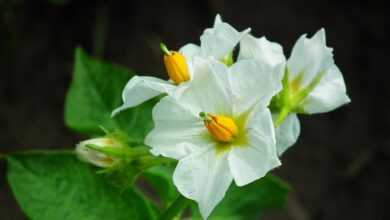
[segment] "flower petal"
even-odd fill
[[[306,35],[302,35],[298,40],[294,46],[290,57],[288,60],[287,65],[292,79],[300,74],[302,74],[301,86],[305,86],[311,82],[317,74],[325,73],[334,63],[332,49],[326,46],[325,42],[323,42],[325,39],[325,34],[322,28],[312,39],[306,38]]]
[[[185,45],[181,48],[180,48],[179,52],[185,56],[187,60],[192,60],[193,57],[199,55],[200,51],[200,47],[194,44],[193,44],[190,43]]]
[[[274,65],[285,63],[286,59],[284,55],[282,46],[280,44],[269,41],[264,37],[258,38],[253,37],[249,33],[242,38],[240,42],[240,50],[238,60],[249,59],[253,59],[260,60],[269,64]]]
[[[210,142],[207,135],[204,135],[207,131],[198,115],[181,105],[179,103],[176,99],[170,96],[166,96],[157,103],[153,110],[153,118],[155,125],[154,129],[149,133],[145,139],[145,144],[151,146],[153,153],[159,155],[159,154],[176,159],[180,159],[188,155],[193,149],[182,143],[192,143],[194,147],[199,148],[209,144]]]
[[[264,176],[272,169],[280,165],[281,165],[277,155],[274,129],[270,111],[258,104],[249,115],[246,129],[247,135],[247,143],[241,146],[233,146],[228,157],[230,169],[234,178],[235,182],[239,187],[250,183]]]
[[[194,78],[193,77],[193,59],[194,57],[199,55],[200,53],[200,47],[194,44],[190,44],[192,43],[184,45],[182,48],[180,48],[179,52],[185,56],[188,66],[190,75],[190,79]]]
[[[243,36],[247,34],[251,29],[247,29],[242,32],[239,32],[227,23],[223,22],[222,21],[218,14],[215,20],[214,27],[206,29],[200,38],[201,42],[201,54],[203,57],[207,57],[211,56],[218,60],[223,59],[228,53],[232,52],[235,46],[236,46]]]
[[[317,41],[317,43],[324,45],[326,45],[326,35],[325,30],[326,29],[322,28],[314,34],[312,38],[313,41]]]
[[[218,14],[217,14],[214,20],[214,27],[219,24],[223,22],[221,16]]]
[[[100,147],[106,147],[108,142],[113,143],[111,142],[113,141],[108,138],[93,138],[95,139],[91,139],[83,141],[78,144],[77,145],[75,150],[77,155],[80,160],[93,164],[100,167],[108,167],[112,166],[114,162],[114,158],[113,158],[95,150],[88,148],[87,145],[94,145]],[[115,145],[111,147],[117,147],[117,145]]]
[[[310,114],[317,113],[321,113],[328,112],[337,108],[342,105],[349,103],[350,99],[346,93],[346,86],[342,74],[335,64],[333,65],[324,75],[319,83],[304,101],[303,105],[305,112]]]
[[[282,64],[274,66],[264,63],[260,64],[260,63],[254,60],[242,60],[235,63],[230,69],[229,77],[233,92],[237,97],[235,105],[239,108],[234,111],[239,113],[244,112],[255,105],[255,104],[260,103],[264,107],[268,105],[272,97],[278,93],[281,90],[282,86],[280,78],[280,72]]]
[[[232,181],[232,176],[230,172],[227,158],[227,154],[216,154],[213,144],[208,148],[195,152],[179,161],[174,173],[173,178],[174,183],[181,194],[188,198],[198,202],[200,211],[204,219],[208,217],[217,204],[222,200]]]
[[[290,114],[276,130],[276,142],[277,142],[276,146],[278,155],[280,156],[291,146],[296,143],[300,133],[300,125],[299,120],[296,114]]]
[[[227,115],[228,116],[232,114],[232,96],[229,92],[230,90],[226,89],[226,80],[222,80],[218,74],[226,69],[221,69],[215,68],[214,64],[219,62],[208,59],[204,59],[198,57],[194,59],[194,77],[192,81],[190,86],[181,95],[178,99],[178,101],[196,114],[198,114],[203,111],[204,112]],[[224,72],[226,75],[228,74]]]
[[[144,102],[163,93],[169,94],[175,91],[175,86],[169,82],[154,77],[142,76],[135,76],[131,78],[123,90],[122,97],[124,104],[113,111],[112,115],[114,115],[125,109],[133,107],[143,103]]]

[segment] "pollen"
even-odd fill
[[[220,142],[224,142],[224,143],[233,141],[236,137],[238,134],[238,128],[236,124],[232,118],[221,115],[215,115],[208,113],[207,114],[203,112],[199,114],[203,118],[205,126],[214,139],[215,139]]]
[[[188,65],[185,58],[181,53],[174,51],[169,51],[165,45],[161,43],[161,49],[163,50],[164,54],[164,59],[163,57],[165,67],[170,79],[176,84],[180,84],[181,83],[189,80],[190,78]]]

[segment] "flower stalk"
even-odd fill
[[[168,158],[162,157],[158,157],[151,155],[146,155],[148,156],[139,157],[137,160],[138,166],[140,170],[145,170],[147,169],[155,166],[166,165],[177,162],[176,160]]]
[[[160,43],[160,47],[164,54],[169,56],[172,55],[172,54],[164,43]]]
[[[185,209],[189,204],[190,200],[181,195],[170,205],[170,207],[161,215],[160,220],[172,220],[177,218]]]

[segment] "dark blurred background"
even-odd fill
[[[158,43],[162,40],[172,48],[178,48],[188,42],[199,43],[199,36],[205,28],[211,26],[216,13],[220,13],[224,19],[239,30],[251,27],[255,36],[264,36],[283,45],[288,55],[297,37],[304,33],[312,34],[320,28],[326,27],[328,43],[334,49],[336,62],[343,72],[352,103],[327,114],[302,117],[302,133],[297,144],[282,157],[283,166],[274,172],[292,185],[294,191],[290,194],[286,210],[267,214],[264,219],[285,219],[290,220],[313,219],[365,219],[390,219],[390,211],[386,209],[390,201],[390,114],[388,110],[390,105],[389,68],[386,43],[388,36],[385,32],[389,21],[385,19],[385,2],[380,0],[362,1],[299,1],[295,0],[251,1],[198,0],[188,1],[125,1],[27,0],[0,0],[0,153],[20,150],[44,148],[48,149],[71,148],[82,138],[64,127],[63,118],[64,99],[71,79],[74,48],[80,45],[91,54],[135,70],[140,74],[152,74],[165,78]],[[0,220],[20,220],[25,218],[15,201],[6,182],[4,161],[0,161]]]

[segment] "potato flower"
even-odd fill
[[[178,51],[171,51],[163,44],[161,44],[161,48],[164,53],[164,63],[170,80],[163,80],[155,77],[143,76],[135,76],[128,82],[123,91],[122,97],[124,104],[120,107],[114,110],[113,115],[125,109],[133,107],[161,94],[169,94],[167,95],[179,94],[187,88],[195,76],[192,70],[192,66],[193,58],[196,56],[213,59],[223,62],[230,65],[232,62],[232,52],[243,36],[247,34],[251,29],[248,29],[242,32],[239,32],[227,23],[223,22],[218,14],[215,19],[214,26],[206,29],[200,38],[201,43],[200,47],[194,44],[188,44],[184,46]]]
[[[265,60],[276,63],[284,63],[283,80],[283,90],[272,100],[271,109],[277,111],[274,112],[274,121],[277,128],[276,134],[278,153],[281,155],[285,150],[296,142],[300,132],[300,126],[297,113],[304,114],[311,114],[328,112],[350,102],[343,77],[339,69],[334,62],[332,48],[327,47],[326,42],[325,30],[321,29],[311,38],[307,38],[305,34],[301,36],[295,44],[287,62],[283,53],[282,47],[274,43],[267,43],[266,38],[261,38],[257,39],[249,35],[245,36],[240,43],[241,48],[239,57],[256,59],[257,60]]]
[[[206,219],[214,208],[223,198],[233,179],[239,187],[248,184],[262,177],[270,170],[280,165],[276,149],[276,143],[271,113],[267,107],[272,97],[279,92],[282,86],[280,81],[276,76],[281,67],[251,60],[241,60],[229,67],[217,61],[196,57],[193,63],[193,70],[196,75],[188,89],[184,91],[180,97],[176,98],[169,96],[162,98],[153,109],[153,119],[156,127],[147,135],[145,143],[152,148],[152,154],[161,155],[179,160],[173,176],[174,182],[180,193],[186,197],[198,202],[201,214]]]

